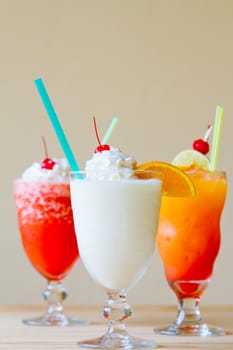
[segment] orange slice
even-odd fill
[[[195,188],[193,183],[190,177],[182,170],[176,166],[169,163],[157,161],[150,161],[137,166],[137,170],[152,170],[156,172],[155,177],[161,179],[163,183],[162,191],[163,195],[170,196],[178,197],[193,196],[195,195]],[[139,177],[144,177],[143,174],[140,174]]]

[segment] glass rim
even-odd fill
[[[118,181],[123,180],[156,180],[162,182],[161,173],[160,171],[151,169],[140,170],[134,169],[131,174],[129,171],[129,176],[127,176],[127,171],[126,173],[124,167],[122,170],[118,170],[117,169],[116,174],[126,174],[126,176],[123,176],[118,178],[114,178],[114,176],[108,180],[107,176],[105,177],[104,178],[104,174],[108,175],[109,174],[113,173],[112,170],[101,169],[99,170],[78,170],[70,171],[70,178],[73,179],[81,179],[79,180],[85,179],[85,174],[91,174],[90,179],[94,181],[98,181],[105,180],[114,181],[114,180]],[[103,178],[101,178],[97,178],[99,173],[101,177],[101,174],[103,174]],[[148,176],[141,176],[140,178],[140,174],[148,174]],[[91,175],[96,173],[97,174],[96,178]],[[138,177],[133,177],[134,173],[136,176],[138,173]],[[154,176],[149,176],[149,174],[152,174],[153,172]]]

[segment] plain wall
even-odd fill
[[[103,135],[113,116],[118,116],[119,122],[110,143],[135,156],[139,163],[151,160],[171,161],[178,151],[191,147],[193,140],[203,136],[209,123],[213,123],[216,106],[220,104],[225,110],[218,168],[227,172],[228,182],[228,195],[222,219],[222,243],[211,284],[203,296],[203,303],[232,304],[233,282],[231,274],[233,255],[232,215],[233,211],[232,190],[233,170],[232,166],[233,130],[233,0],[4,0],[0,0],[0,150],[1,154],[0,247],[0,302],[5,304],[30,303],[43,303],[41,293],[46,283],[31,266],[23,252],[19,236],[12,193],[12,180],[34,161],[39,161],[44,157],[42,135],[46,138],[50,156],[59,157],[64,156],[35,88],[34,79],[42,77],[79,164],[82,168],[86,159],[90,158],[96,145],[92,117],[96,114],[99,132]],[[165,281],[162,264],[156,251],[152,263],[147,273],[129,294],[129,303],[134,304],[176,304],[176,298]],[[105,292],[91,280],[80,261],[65,280],[65,284],[69,291],[68,303],[104,303]]]

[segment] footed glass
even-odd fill
[[[227,188],[226,176],[224,172],[212,172],[205,170],[196,168],[192,168],[188,173],[195,185],[196,193],[194,197],[179,198],[163,197],[161,207],[157,239],[157,247],[163,262],[166,279],[170,287],[176,295],[178,300],[178,313],[174,322],[170,325],[155,329],[156,333],[168,335],[181,335],[200,336],[223,335],[224,331],[221,327],[209,325],[202,320],[199,304],[201,296],[209,284],[213,273],[214,263],[219,252],[221,239],[220,224],[221,216],[225,201]]]
[[[23,320],[24,324],[39,326],[63,326],[77,324],[86,322],[75,318],[71,318],[64,314],[63,307],[63,302],[69,294],[63,285],[63,281],[78,259],[79,255],[76,237],[74,229],[73,217],[70,199],[70,188],[69,183],[50,183],[26,181],[22,179],[18,179],[14,181],[14,194],[19,230],[23,247],[26,254],[29,260],[34,267],[47,281],[47,288],[43,291],[43,296],[48,305],[46,313],[39,317]]]
[[[134,337],[128,334],[125,324],[126,319],[131,316],[132,310],[127,301],[127,292],[143,275],[147,269],[155,249],[155,241],[161,196],[161,181],[156,178],[156,174],[150,171],[149,177],[155,177],[151,179],[145,179],[149,176],[147,171],[135,172],[133,179],[106,180],[103,172],[102,181],[94,176],[87,177],[85,172],[75,172],[71,174],[71,199],[74,216],[75,226],[79,248],[80,256],[91,277],[105,289],[108,297],[106,304],[103,309],[103,316],[108,322],[108,328],[105,334],[95,339],[85,340],[78,343],[79,347],[118,349],[131,349],[154,348],[157,343]]]

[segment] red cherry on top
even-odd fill
[[[48,157],[48,153],[46,141],[44,137],[45,136],[42,136],[43,146],[44,144],[45,156],[46,157],[41,163],[41,168],[44,169],[51,170],[53,169],[55,164],[56,164],[56,162],[52,160],[52,159]]]
[[[206,141],[202,139],[198,139],[193,142],[193,149],[205,155],[209,152],[209,143]]]
[[[96,148],[94,151],[94,153],[100,153],[104,151],[109,151],[110,150],[110,146],[106,144],[102,145],[100,145],[97,147]]]
[[[209,124],[206,132],[203,138],[204,139],[198,139],[193,142],[193,149],[205,155],[209,152],[209,146],[208,139],[212,130],[212,126],[210,125]]]
[[[56,163],[55,161],[54,161],[50,158],[45,158],[41,163],[41,168],[43,169],[52,170],[54,167]]]
[[[97,140],[99,144],[94,151],[94,153],[100,153],[104,151],[108,151],[110,150],[110,146],[106,144],[102,145],[100,141],[97,128],[96,121],[95,117],[93,117],[94,124],[96,136]]]

